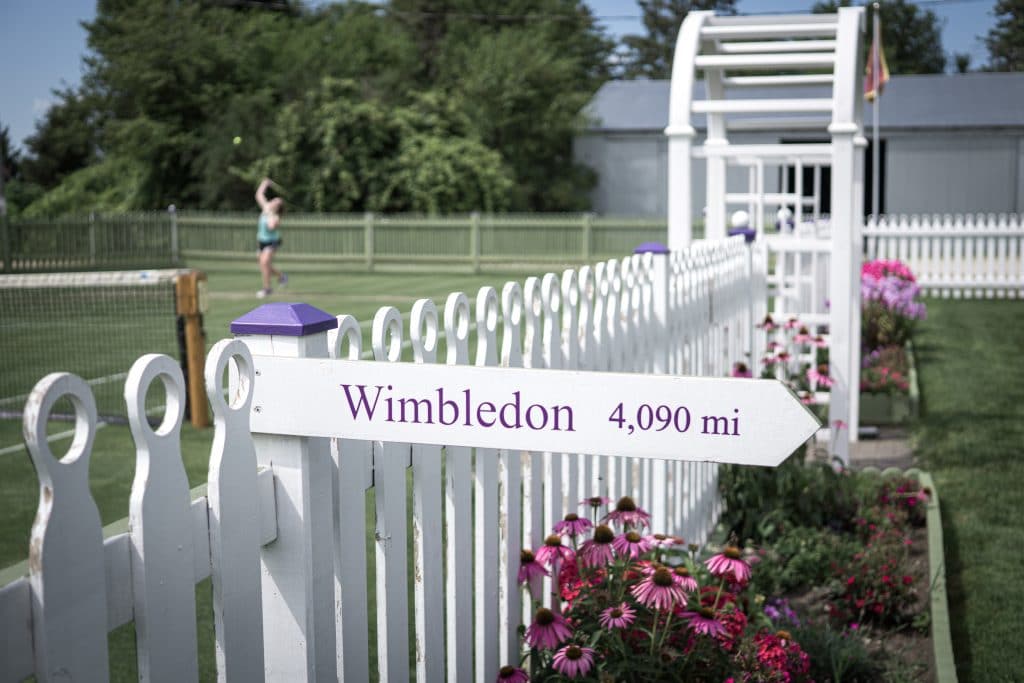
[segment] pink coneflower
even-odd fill
[[[751,574],[749,566],[742,558],[741,550],[734,546],[727,546],[722,552],[712,557],[705,562],[708,569],[714,576],[723,577],[731,574],[737,583],[746,583],[749,579]]]
[[[801,325],[798,319],[794,317],[790,317],[784,325],[785,329],[789,330],[790,329],[796,329]]]
[[[688,620],[690,628],[699,633],[705,634],[714,637],[726,634],[725,626],[715,618],[714,610],[707,607],[703,607],[694,612],[688,611],[681,613],[681,617]]]
[[[803,405],[813,405],[815,402],[815,397],[812,393],[808,392],[801,392],[800,396],[800,400]]]
[[[607,526],[602,524],[595,527],[593,538],[583,543],[580,549],[580,556],[585,566],[594,567],[600,567],[612,562],[614,557],[613,552],[614,532]]]
[[[554,527],[554,532],[562,536],[568,536],[575,537],[588,531],[593,525],[588,519],[580,517],[574,513],[569,513],[559,522]]]
[[[818,348],[824,348],[828,346],[828,342],[820,335],[816,335],[812,341],[814,346]]]
[[[544,649],[552,649],[556,647],[571,635],[571,631],[566,621],[562,615],[547,608],[541,607],[536,611],[534,620],[527,629],[525,635],[526,641],[530,647]]]
[[[496,679],[496,683],[529,683],[529,675],[522,669],[518,667],[509,666],[505,666],[500,669]]]
[[[804,326],[801,326],[793,338],[793,342],[797,344],[807,344],[812,343],[813,339],[809,332],[808,328]]]
[[[542,565],[536,561],[534,554],[528,548],[521,550],[521,560],[517,578],[519,583],[526,583],[536,577],[545,576],[549,575]]]
[[[652,548],[669,548],[675,545],[681,545],[685,544],[685,540],[680,537],[657,533],[649,535],[646,537]]]
[[[733,365],[731,376],[735,378],[751,378],[752,374],[749,368],[745,363],[738,362]]]
[[[557,651],[553,659],[552,666],[556,671],[569,678],[574,678],[585,675],[592,669],[594,650],[576,645],[568,645]]]
[[[647,527],[650,523],[650,515],[645,511],[637,506],[634,500],[628,496],[623,496],[616,504],[616,508],[602,519],[602,523],[608,522],[621,523],[625,528],[634,527]]]
[[[831,387],[834,383],[833,379],[828,374],[828,366],[823,364],[816,368],[812,367],[808,368],[807,373],[807,378],[809,382],[821,387]]]
[[[647,607],[659,610],[670,610],[674,604],[685,602],[685,594],[683,590],[676,582],[671,571],[666,567],[659,567],[647,576],[632,588],[631,592],[636,599]]]
[[[673,568],[673,577],[677,584],[686,592],[694,592],[698,590],[698,585],[696,579],[692,577],[688,569],[685,565],[680,565]]]
[[[600,613],[599,620],[600,624],[606,629],[611,630],[618,628],[626,628],[635,621],[636,613],[625,601],[618,606],[609,607]]]
[[[590,507],[596,509],[611,502],[611,498],[604,496],[593,496],[579,501],[579,505],[583,506],[585,505]]]
[[[553,566],[555,562],[562,560],[571,559],[574,557],[574,551],[570,548],[562,544],[562,537],[556,534],[552,534],[547,537],[544,544],[536,551],[535,556],[536,561],[549,567]]]
[[[770,315],[766,315],[763,321],[756,326],[767,331],[771,331],[777,328],[778,326],[773,320]]]
[[[620,557],[628,556],[631,559],[635,559],[652,547],[648,539],[633,531],[629,531],[616,537],[613,542],[613,547]]]

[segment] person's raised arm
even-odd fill
[[[260,183],[257,189],[255,196],[258,205],[260,206],[261,210],[266,210],[268,205],[268,200],[266,197],[266,191],[272,182],[269,178],[265,177]]]

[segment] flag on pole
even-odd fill
[[[873,39],[865,71],[864,92],[865,99],[870,102],[874,102],[876,97],[881,93],[890,76],[881,42],[881,36],[879,26],[880,22],[876,21]]]

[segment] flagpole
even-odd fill
[[[881,49],[879,16],[880,6],[876,1],[873,5],[873,18],[872,76],[874,88],[873,109],[872,167],[872,214],[877,221],[879,214],[880,160],[879,122],[881,67]]]

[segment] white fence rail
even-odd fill
[[[959,298],[1024,298],[1024,220],[1018,215],[995,215],[959,216],[884,216],[870,220],[863,231],[867,258],[899,259],[910,267],[926,295]]]
[[[104,539],[88,482],[89,456],[97,423],[90,388],[71,374],[50,374],[37,385],[25,409],[28,448],[40,478],[40,507],[32,532],[27,576],[0,588],[0,680],[107,680],[107,631],[134,620],[140,676],[154,682],[198,679],[194,584],[212,576],[218,678],[227,681],[369,680],[374,662],[381,681],[492,681],[500,665],[518,660],[517,628],[531,611],[516,581],[519,548],[541,546],[547,531],[586,496],[629,494],[652,513],[655,529],[703,542],[720,512],[716,465],[553,453],[533,453],[249,433],[249,420],[260,355],[359,358],[362,343],[357,321],[343,314],[335,320],[319,312],[324,326],[220,341],[211,351],[205,375],[216,428],[206,495],[190,501],[178,443],[185,395],[181,370],[165,356],[145,355],[131,369],[125,392],[138,457],[129,510],[130,532]],[[726,242],[697,244],[672,254],[649,252],[537,278],[478,291],[474,307],[464,293],[452,293],[441,312],[427,298],[415,303],[407,327],[396,308],[383,307],[374,319],[372,348],[377,362],[398,362],[407,337],[415,363],[498,365],[720,376],[751,355],[752,321],[764,313],[763,265],[739,237]],[[57,462],[45,441],[49,410],[61,396],[69,396],[76,409],[75,439],[68,455]],[[157,378],[165,388],[167,410],[162,424],[153,430],[140,407]],[[371,580],[375,580],[376,623],[367,609]],[[368,527],[373,535],[374,559],[365,553]],[[372,490],[376,503],[367,520],[366,495]],[[446,354],[438,358],[442,328]],[[476,357],[469,359],[474,326]],[[227,402],[222,382],[230,374]]]

